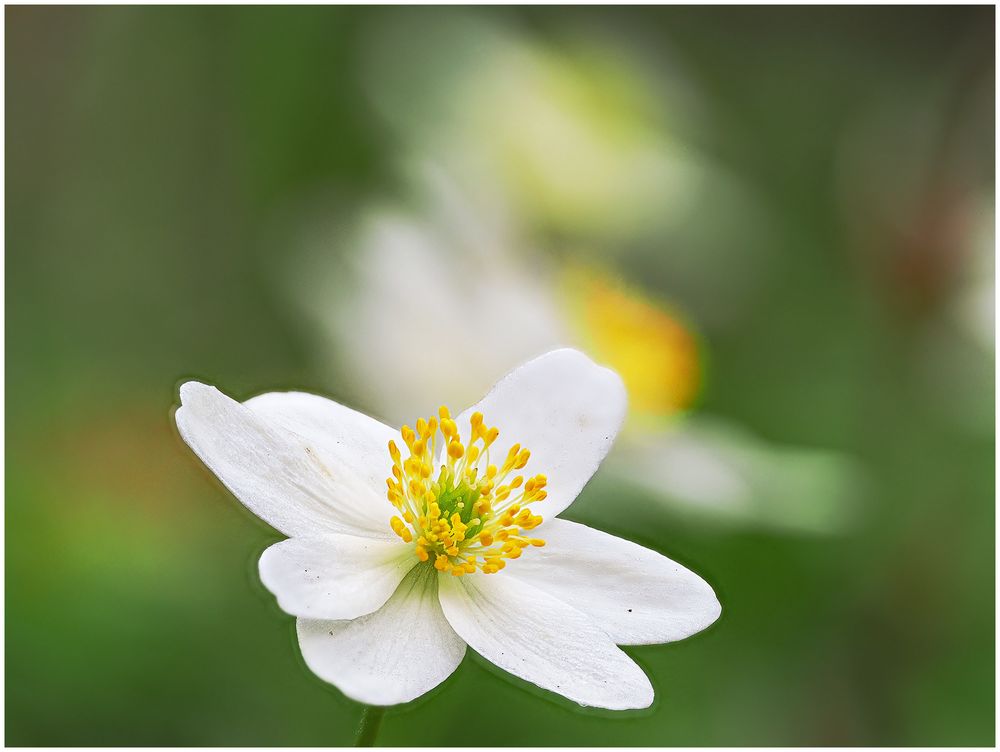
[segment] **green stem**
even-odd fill
[[[378,734],[385,710],[385,707],[375,706],[365,706],[358,729],[357,735],[355,741],[354,746],[359,747],[373,747]]]

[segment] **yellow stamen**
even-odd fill
[[[479,572],[492,575],[504,569],[508,560],[517,559],[525,548],[544,546],[543,540],[522,535],[543,522],[527,506],[545,499],[546,475],[538,474],[528,478],[518,475],[505,482],[511,471],[523,469],[530,460],[531,452],[517,443],[508,448],[500,467],[489,462],[489,447],[499,438],[499,428],[487,426],[482,412],[474,412],[469,419],[469,440],[463,444],[457,425],[447,407],[442,406],[435,417],[417,419],[415,430],[404,425],[399,433],[410,455],[404,459],[396,441],[388,442],[392,477],[387,479],[387,497],[401,514],[390,519],[391,529],[407,543],[414,542],[414,552],[419,561],[432,563],[438,571],[458,577]],[[444,462],[435,466],[437,446],[444,447]],[[444,436],[441,444],[436,443],[438,431]]]

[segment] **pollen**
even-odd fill
[[[392,472],[387,481],[387,498],[400,513],[390,519],[391,530],[406,543],[414,543],[415,557],[442,572],[459,577],[479,571],[491,575],[503,569],[507,561],[519,558],[524,548],[545,546],[542,539],[525,535],[544,520],[530,508],[547,497],[545,474],[526,475],[519,472],[527,467],[532,453],[526,448],[514,443],[502,457],[491,458],[490,449],[499,436],[499,428],[487,426],[482,412],[470,415],[468,441],[464,440],[447,407],[441,406],[438,415],[416,420],[415,429],[404,425],[399,433],[404,451],[394,440],[387,443]]]

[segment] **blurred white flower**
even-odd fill
[[[427,172],[430,202],[422,208],[426,221],[418,223],[405,214],[391,209],[376,209],[362,214],[357,234],[341,234],[334,242],[359,246],[340,264],[330,256],[330,234],[318,233],[292,280],[293,304],[306,310],[331,353],[332,365],[347,372],[379,413],[396,422],[407,421],[415,405],[429,406],[440,400],[454,404],[468,404],[511,367],[568,340],[539,259],[535,274],[528,274],[511,253],[516,241],[505,232],[510,223],[486,212],[470,213],[468,203],[440,173]],[[405,366],[405,378],[399,379],[400,368]]]
[[[384,18],[367,40],[367,90],[384,119],[415,151],[432,156],[469,182],[493,182],[518,214],[536,225],[556,230],[618,238],[677,220],[687,212],[704,187],[705,167],[685,146],[670,137],[664,123],[669,119],[655,90],[663,81],[662,69],[654,85],[633,54],[635,45],[616,44],[607,32],[599,41],[593,34],[569,33],[559,46],[538,44],[496,18],[441,8],[436,13],[403,13]]]
[[[183,439],[235,496],[258,516],[291,538],[267,548],[260,560],[260,576],[283,610],[297,617],[299,644],[308,667],[353,699],[377,706],[408,702],[438,685],[459,666],[467,645],[504,670],[583,705],[620,709],[649,707],[654,693],[646,675],[616,644],[648,644],[680,640],[713,624],[722,610],[710,586],[691,571],[642,546],[557,517],[590,479],[612,444],[625,415],[626,399],[621,379],[575,350],[552,351],[516,369],[454,421],[446,408],[399,431],[333,401],[305,393],[266,393],[239,404],[209,385],[184,383],[176,421]],[[405,380],[406,363],[395,370]]]
[[[995,351],[995,223],[995,196],[980,194],[969,210],[969,225],[967,259],[961,270],[959,289],[952,307],[952,315],[969,335],[978,343],[981,348],[992,356]]]
[[[995,364],[995,201],[992,162],[981,157],[994,151],[992,115],[995,97],[991,76],[960,66],[944,72],[918,92],[903,90],[875,106],[849,130],[840,155],[841,201],[855,257],[870,269],[880,300],[897,318],[894,324],[911,328],[917,339],[909,350],[909,373],[917,393],[912,399],[932,416],[978,436],[994,436]]]
[[[762,204],[761,192],[750,189],[725,164],[697,145],[713,143],[713,129],[725,118],[689,83],[677,58],[661,43],[642,45],[642,29],[591,28],[582,23],[566,23],[555,38],[537,36],[498,17],[443,7],[432,12],[404,12],[376,18],[360,46],[366,54],[364,88],[397,149],[433,161],[464,186],[488,187],[493,205],[501,205],[530,232],[578,243],[580,253],[657,258],[657,266],[705,326],[736,325],[761,289],[761,283],[775,268],[774,222]],[[726,217],[724,222],[692,221],[701,216]]]
[[[914,370],[924,405],[938,416],[967,431],[983,436],[993,436],[995,432],[993,405],[995,396],[995,218],[993,195],[978,193],[969,197],[962,206],[963,231],[947,249],[957,257],[954,283],[943,302],[942,315],[931,317],[923,324]]]
[[[420,212],[381,208],[363,215],[357,235],[339,238],[345,258],[335,261],[336,239],[321,235],[307,251],[289,286],[292,302],[306,311],[323,342],[333,372],[350,376],[359,394],[376,410],[400,422],[414,405],[432,405],[436,394],[456,404],[468,402],[514,364],[553,347],[569,345],[591,351],[621,374],[629,391],[630,411],[620,446],[609,459],[609,470],[628,482],[642,484],[657,497],[713,519],[820,533],[841,531],[852,524],[863,482],[855,461],[835,451],[772,446],[723,421],[687,413],[701,386],[701,363],[697,339],[679,316],[597,269],[572,263],[549,266],[542,255],[525,253],[512,223],[467,191],[462,192],[439,172],[426,172]]]

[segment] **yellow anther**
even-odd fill
[[[535,528],[542,522],[543,518],[540,516],[530,516],[524,521],[519,522],[519,526],[526,530],[530,530]]]
[[[439,409],[439,415],[442,420],[450,419],[450,412],[447,406],[442,405]]]
[[[401,537],[406,543],[413,541],[412,534],[401,519],[397,516],[393,516],[390,521],[391,527],[395,533]]]
[[[451,441],[448,446],[448,455],[455,459],[460,459],[464,454],[464,448],[460,443],[456,441]]]

